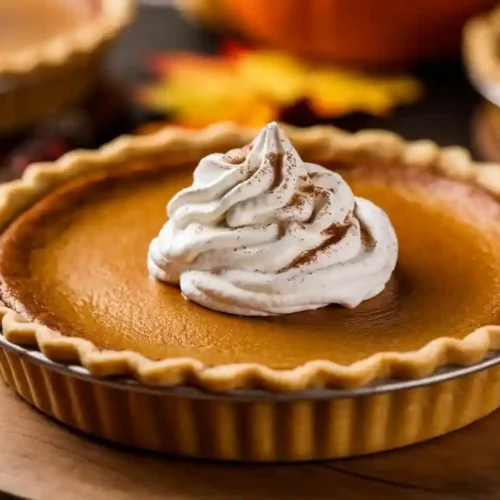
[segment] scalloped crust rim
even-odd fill
[[[257,364],[237,364],[210,366],[192,358],[172,358],[154,361],[136,352],[103,350],[83,338],[69,337],[33,322],[0,303],[0,315],[5,338],[13,344],[36,347],[50,360],[63,363],[81,364],[94,376],[126,376],[150,386],[194,385],[212,391],[258,388],[273,391],[294,391],[315,388],[359,388],[380,379],[414,379],[431,375],[437,368],[447,365],[470,365],[481,361],[489,351],[500,349],[500,325],[485,326],[472,332],[462,339],[438,338],[417,351],[380,353],[347,366],[342,366],[326,360],[315,360],[289,370],[279,370]],[[86,173],[111,170],[124,162],[136,160],[156,163],[200,157],[212,151],[222,151],[248,143],[257,131],[230,124],[218,124],[200,131],[188,131],[170,126],[154,135],[120,138],[97,151],[73,151],[55,163],[33,164],[20,179],[0,186],[0,229],[46,194],[68,181]],[[317,160],[337,161],[347,164],[368,159],[375,161],[380,168],[398,163],[419,168],[425,168],[452,179],[474,183],[500,197],[500,164],[475,164],[466,150],[456,147],[440,148],[430,141],[407,142],[392,133],[381,131],[367,131],[351,134],[329,127],[298,129],[287,127],[287,132],[299,152]]]
[[[61,36],[43,43],[36,47],[30,48],[0,57],[0,77],[18,77],[40,71],[65,66],[73,61],[74,57],[81,57],[95,52],[117,36],[133,19],[135,9],[133,0],[99,0],[101,11],[96,21],[87,24],[69,34]]]

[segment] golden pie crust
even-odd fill
[[[135,351],[102,349],[83,338],[65,336],[57,331],[33,322],[8,307],[2,307],[3,329],[6,339],[14,344],[38,347],[46,357],[54,361],[81,364],[94,376],[119,375],[131,376],[146,385],[165,386],[190,384],[214,391],[237,389],[264,388],[273,391],[294,391],[322,387],[348,388],[364,386],[378,379],[396,378],[411,379],[427,376],[445,364],[470,365],[483,359],[487,353],[500,347],[500,326],[488,325],[475,329],[462,338],[443,337],[434,339],[420,349],[409,352],[381,352],[347,365],[314,359],[287,369],[272,368],[263,364],[250,363],[212,364],[188,357],[153,360]],[[170,128],[151,136],[121,138],[96,152],[75,151],[54,164],[32,165],[21,179],[0,187],[0,227],[5,229],[11,221],[52,192],[90,174],[99,176],[115,174],[124,162],[136,162],[137,168],[147,171],[159,165],[194,162],[210,152],[226,150],[249,142],[257,132],[228,124],[220,124],[201,131],[192,131]],[[383,170],[403,165],[408,169],[431,172],[439,177],[459,181],[464,185],[475,186],[495,197],[500,195],[500,166],[485,164],[480,166],[472,161],[468,152],[460,148],[439,148],[430,141],[407,142],[389,132],[367,131],[352,135],[327,126],[308,129],[287,129],[288,134],[301,155],[320,163],[338,162],[347,166],[369,163]]]
[[[40,41],[15,50],[0,52],[0,78],[25,75],[37,71],[62,66],[76,58],[91,54],[108,41],[116,36],[131,19],[133,12],[133,4],[131,0],[84,0],[96,5],[91,21],[88,15],[82,17],[82,23],[74,23],[71,29],[60,31],[55,27],[55,37],[47,37],[46,41]],[[23,3],[30,3],[26,0],[22,0]],[[34,6],[37,0],[32,0]]]
[[[110,43],[121,33],[134,17],[136,3],[132,0],[81,0],[94,7],[91,20],[84,17],[81,23],[74,23],[65,29],[55,27],[55,36],[12,51],[0,51],[0,80],[2,84],[0,94],[0,133],[13,132],[35,123],[45,116],[52,114],[75,102],[82,100],[98,80],[101,56]],[[24,4],[31,0],[22,0]]]

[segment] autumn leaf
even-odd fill
[[[382,78],[356,72],[309,64],[282,53],[271,51],[251,51],[232,46],[220,56],[206,56],[184,53],[149,58],[149,67],[158,79],[154,84],[137,89],[136,94],[138,100],[149,107],[170,114],[174,123],[190,127],[202,127],[217,121],[233,121],[242,125],[259,126],[277,118],[282,110],[306,99],[317,117],[329,119],[359,111],[377,115],[385,115],[399,105],[412,103],[419,99],[422,93],[422,88],[419,82],[407,76],[386,77]]]
[[[308,81],[306,93],[315,112],[321,117],[338,116],[354,111],[363,111],[375,115],[384,115],[388,113],[398,104],[409,104],[415,101],[420,97],[422,90],[420,84],[411,78],[377,79],[350,72],[327,70],[313,70],[308,76]]]
[[[237,61],[236,70],[240,79],[257,94],[261,95],[264,99],[268,99],[280,106],[287,106],[292,104],[303,97],[306,92],[306,68],[298,61],[276,52],[247,52],[246,54],[242,54]]]

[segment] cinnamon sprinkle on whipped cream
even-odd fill
[[[317,165],[303,162],[281,128],[274,122],[265,127],[249,146],[222,154],[212,154],[202,159],[195,170],[192,186],[179,192],[169,203],[167,209],[169,220],[150,244],[148,259],[149,274],[158,280],[178,285],[188,299],[213,310],[242,315],[271,315],[291,313],[337,304],[351,308],[378,294],[383,290],[395,267],[398,254],[398,241],[386,213],[369,201],[355,196],[340,175]]]

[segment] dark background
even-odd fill
[[[425,95],[423,100],[417,104],[397,109],[392,117],[382,119],[356,114],[336,120],[334,124],[350,130],[362,128],[384,128],[398,133],[408,139],[416,139],[429,138],[441,145],[460,145],[473,149],[471,128],[472,120],[480,98],[468,82],[460,61],[432,63],[421,67],[414,68],[413,73],[425,84]],[[216,51],[218,46],[218,37],[188,20],[173,8],[150,5],[145,4],[140,9],[136,22],[122,38],[110,55],[109,68],[116,79],[132,83],[149,77],[144,71],[145,55],[152,51],[162,51],[189,50],[212,53]],[[134,111],[135,122],[147,119],[148,115]]]
[[[58,150],[62,131],[54,132],[53,123],[44,123],[20,134],[0,138],[0,181],[19,176],[28,164],[38,161],[52,161],[68,150],[78,148],[95,148],[125,133],[132,133],[143,123],[165,117],[134,104],[131,98],[134,87],[139,83],[153,78],[146,70],[147,57],[153,53],[167,53],[173,51],[191,51],[213,54],[217,52],[220,40],[218,35],[187,19],[166,0],[161,0],[162,7],[156,0],[142,0],[135,22],[113,47],[105,63],[106,91],[98,90],[95,96],[89,99],[89,105],[82,107],[91,117],[92,128],[90,137],[79,132],[64,140],[61,152],[54,156],[46,157],[46,151]],[[423,83],[425,92],[423,99],[415,104],[398,108],[388,117],[380,118],[358,113],[335,119],[332,124],[350,131],[355,131],[364,128],[381,128],[391,130],[410,140],[423,139],[432,139],[441,146],[458,145],[471,149],[477,160],[482,158],[475,149],[473,129],[474,117],[481,101],[480,97],[468,82],[460,60],[427,64],[410,70]],[[310,118],[295,114],[293,123],[311,124]],[[102,109],[112,109],[102,118]],[[500,145],[493,158],[500,157]],[[493,148],[500,139],[495,137]]]

